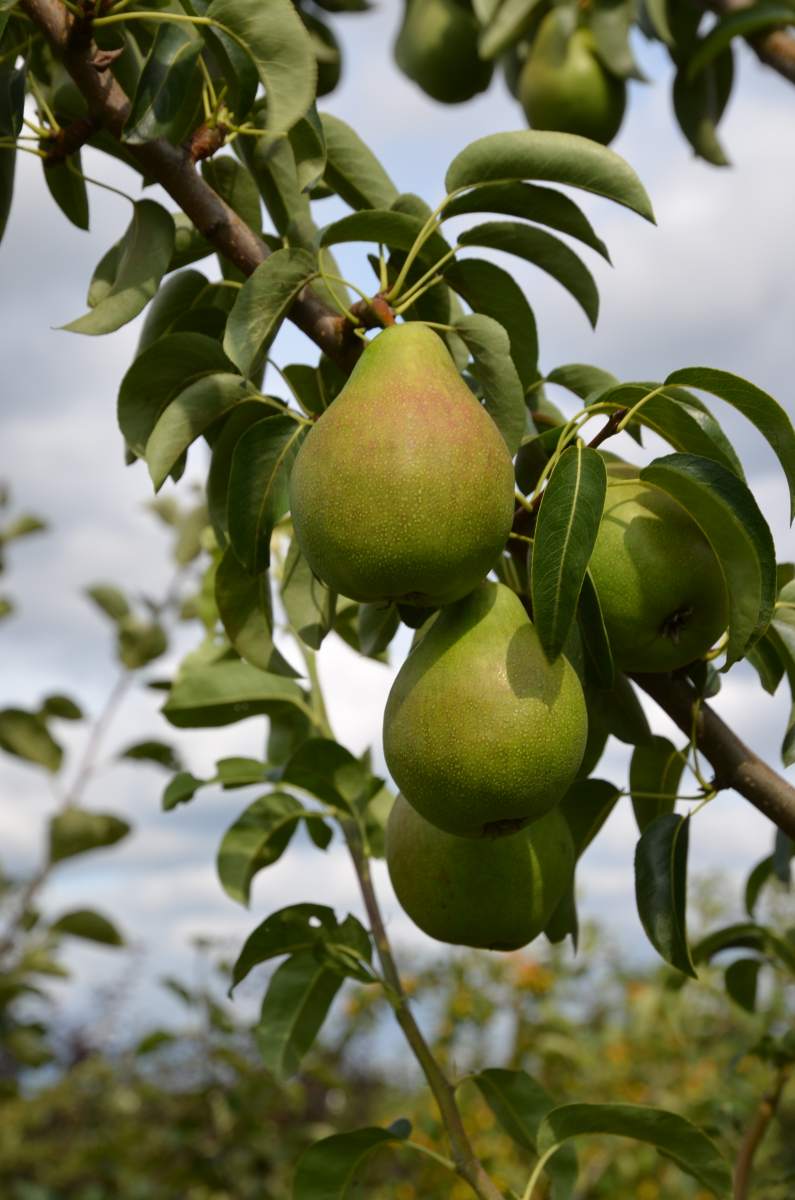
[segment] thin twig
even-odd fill
[[[791,1067],[783,1066],[778,1069],[774,1086],[771,1091],[762,1098],[743,1137],[736,1159],[734,1181],[734,1200],[749,1200],[753,1162],[757,1151],[777,1111],[782,1093],[789,1077]]]

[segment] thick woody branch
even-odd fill
[[[795,788],[780,776],[741,741],[708,704],[702,702],[699,707],[696,691],[686,680],[663,674],[636,674],[631,677],[649,694],[686,734],[690,735],[696,712],[695,733],[697,748],[710,763],[715,773],[715,786],[719,789],[731,788],[738,792],[788,836],[795,838]]]
[[[748,37],[747,41],[761,62],[775,71],[791,82],[795,84],[795,37],[782,28],[774,28]],[[748,0],[705,0],[705,6],[721,16],[735,13],[751,7]]]
[[[126,148],[146,177],[160,184],[214,248],[249,276],[271,251],[207,183],[197,171],[190,150],[159,139]],[[86,34],[85,25],[76,21],[59,0],[21,0],[24,11],[46,37],[86,100],[91,117],[116,137],[120,138],[130,107],[129,99],[109,70],[103,69],[103,54]],[[359,339],[352,337],[348,322],[327,305],[308,286],[299,295],[289,313],[290,319],[326,353],[348,370],[360,351]]]

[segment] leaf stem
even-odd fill
[[[545,1165],[560,1148],[561,1143],[554,1143],[540,1158],[536,1164],[523,1194],[522,1200],[532,1200],[536,1186],[541,1178]]]

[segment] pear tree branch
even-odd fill
[[[752,1118],[740,1145],[735,1165],[733,1200],[747,1200],[750,1195],[752,1168],[755,1155],[778,1109],[781,1096],[789,1076],[790,1068],[782,1066],[778,1070],[774,1086],[769,1093],[764,1096]]]
[[[795,37],[782,27],[767,30],[747,37],[747,41],[759,60],[791,83],[795,83]],[[746,0],[704,0],[704,7],[713,11],[721,17],[742,11],[753,5]]]

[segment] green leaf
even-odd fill
[[[324,178],[325,182],[353,209],[369,209],[388,208],[398,196],[398,190],[376,157],[350,126],[338,117],[328,113],[320,113],[320,119],[326,144],[327,162]]]
[[[364,763],[339,744],[329,739],[314,738],[307,741],[295,751],[283,771],[282,780],[308,792],[328,805],[341,808],[345,812],[361,807],[363,799],[371,792],[372,777]]]
[[[15,141],[21,130],[23,121],[26,89],[26,67],[17,69],[11,60],[0,65],[0,137]],[[13,194],[16,159],[16,148],[0,150],[0,241],[3,237],[10,211]]]
[[[495,319],[508,333],[512,358],[523,387],[526,391],[538,378],[538,339],[534,314],[521,288],[509,274],[497,265],[485,260],[473,258],[450,262],[444,269],[445,280],[454,291],[476,312]]]
[[[547,382],[553,383],[563,387],[584,400],[595,394],[619,385],[618,379],[610,373],[599,368],[585,364],[574,363],[564,365],[550,372],[546,377]]]
[[[750,873],[746,882],[744,901],[747,913],[750,917],[754,917],[754,912],[762,889],[767,882],[773,878],[773,856],[771,855],[759,861]]]
[[[156,293],[161,279],[168,268],[174,246],[175,234],[174,222],[169,213],[157,203],[149,200],[135,202],[132,220],[119,245],[118,261],[114,265],[112,281],[96,305],[84,316],[62,327],[68,331],[92,335],[102,335],[116,330],[137,316]]]
[[[744,655],[765,630],[773,611],[776,583],[775,549],[769,528],[750,490],[731,472],[716,462],[690,454],[672,454],[656,460],[641,471],[640,478],[661,488],[681,503],[699,527],[712,547],[725,581],[729,608],[729,635],[726,664],[727,668]]]
[[[560,802],[562,812],[569,826],[575,846],[576,857],[579,859],[598,833],[613,810],[621,794],[619,789],[612,783],[599,779],[576,780]]]
[[[407,251],[411,250],[425,223],[423,218],[406,213],[392,210],[367,210],[350,214],[325,227],[321,232],[319,244],[324,247],[344,243],[363,241],[381,243],[395,250]],[[432,265],[450,250],[449,243],[438,233],[428,238],[418,256]]]
[[[64,720],[74,721],[83,719],[84,714],[78,704],[69,697],[61,694],[53,694],[46,697],[41,706],[41,716],[45,717],[51,717]]]
[[[589,571],[586,571],[582,583],[577,610],[577,619],[586,659],[586,668],[599,688],[613,689],[616,679],[614,662],[598,594]]]
[[[292,3],[287,0],[212,0],[206,15],[221,24],[248,53],[256,66],[259,77],[266,90],[268,102],[267,129],[274,132],[286,133],[314,102],[317,68],[310,38]]]
[[[526,430],[527,420],[523,389],[511,355],[511,344],[506,330],[492,318],[480,313],[459,317],[453,324],[456,333],[466,345],[474,361],[474,371],[485,392],[485,407],[502,434],[512,456],[516,453]]]
[[[649,198],[633,169],[614,152],[578,135],[536,130],[492,134],[479,139],[469,145],[454,158],[448,170],[445,182],[448,193],[487,182],[515,180],[542,180],[574,186],[604,197],[627,207],[653,222],[654,218]]]
[[[279,966],[271,978],[261,1009],[259,1022],[255,1029],[255,1040],[265,1065],[279,1081],[288,1079],[297,1072],[304,1057],[313,1044],[344,978],[309,951],[292,956]]]
[[[79,150],[69,156],[65,162],[43,163],[45,183],[53,199],[69,221],[81,230],[89,230],[89,204],[86,184],[82,174],[82,156]],[[2,150],[3,157],[8,156],[8,151]],[[42,143],[44,150],[47,145]]]
[[[343,1200],[350,1195],[350,1185],[359,1170],[372,1153],[384,1145],[401,1141],[405,1135],[401,1132],[373,1127],[369,1127],[324,1138],[308,1148],[298,1159],[293,1185],[292,1200]]]
[[[579,257],[564,243],[544,230],[514,222],[491,221],[466,230],[459,235],[459,243],[464,246],[473,245],[482,246],[516,255],[529,261],[555,278],[574,298],[582,308],[592,325],[596,324],[599,308],[599,295],[594,279]]]
[[[758,32],[778,26],[787,26],[795,24],[795,11],[792,4],[761,1],[745,9],[720,15],[689,61],[687,69],[690,80],[716,59],[730,44],[735,37],[749,37]]]
[[[687,942],[686,925],[686,896],[689,817],[682,817],[674,813],[667,813],[655,818],[644,830],[638,843],[635,856],[635,883],[638,912],[647,937],[663,959],[685,974],[695,978],[696,972]]]
[[[224,351],[245,376],[251,374],[262,354],[275,336],[281,323],[299,292],[318,273],[314,256],[305,250],[285,248],[272,253],[248,278],[239,293],[229,316],[224,341]]]
[[[456,216],[476,212],[493,212],[519,217],[553,228],[574,238],[589,246],[609,262],[610,258],[606,245],[596,234],[584,213],[568,196],[551,189],[515,181],[480,185],[458,196],[446,205],[443,214],[444,221]]]
[[[62,762],[63,752],[61,746],[54,740],[41,716],[21,709],[9,708],[0,711],[0,749],[14,756],[43,767],[53,773],[58,771]]]
[[[357,621],[357,631],[360,653],[370,657],[377,657],[384,652],[397,632],[400,622],[396,606],[392,604],[374,603],[364,603],[358,606]]]
[[[259,192],[255,181],[250,171],[235,159],[228,155],[224,155],[205,160],[202,164],[202,175],[210,185],[245,222],[257,235],[262,233],[262,216]]]
[[[505,1132],[519,1145],[535,1155],[538,1131],[543,1119],[556,1105],[546,1090],[524,1071],[490,1068],[471,1077]],[[577,1177],[577,1160],[573,1147],[568,1147],[550,1160],[546,1171],[552,1183],[551,1200],[569,1196]]]
[[[256,574],[267,568],[270,560],[270,541],[273,528],[289,509],[288,479],[291,469],[307,427],[289,416],[268,416],[250,426],[237,441],[233,452],[228,492],[228,532],[233,549],[250,573]]]
[[[232,789],[247,786],[254,783],[262,783],[267,777],[266,764],[257,759],[241,756],[231,756],[219,760],[216,764],[216,773],[215,782],[220,782],[224,789]]]
[[[173,747],[166,743],[154,740],[148,740],[132,744],[118,754],[120,758],[154,763],[172,771],[179,771],[181,767],[181,760]]]
[[[762,964],[759,959],[741,958],[736,960],[725,969],[724,978],[727,994],[738,1006],[751,1013],[755,1012],[756,1007],[758,976]]]
[[[215,572],[215,600],[223,626],[233,646],[244,660],[260,670],[295,678],[297,673],[275,647],[273,639],[273,617],[270,581],[267,570],[253,577],[246,571],[230,547],[225,552]]]
[[[318,649],[333,625],[336,602],[336,595],[314,576],[298,545],[297,539],[292,540],[284,566],[281,587],[281,596],[290,624],[303,642],[313,649]]]
[[[79,854],[113,845],[125,837],[130,831],[130,824],[114,815],[86,810],[69,806],[52,817],[49,824],[49,862],[54,863]]]
[[[284,710],[270,715],[266,754],[268,762],[274,766],[281,766],[288,761],[299,745],[310,736],[312,729],[310,721],[306,713],[294,708],[285,708]]]
[[[651,740],[634,748],[631,761],[629,777],[633,808],[637,824],[641,835],[658,816],[673,812],[681,778],[687,759],[666,737],[654,736]],[[660,798],[654,799],[638,793],[656,793]]]
[[[112,585],[96,584],[86,589],[86,595],[111,619],[118,622],[130,614],[130,608],[125,596],[120,590]]]
[[[621,79],[633,78],[645,82],[646,78],[640,69],[633,53],[629,34],[637,15],[634,5],[626,0],[600,0],[588,10],[587,23],[593,36],[596,55],[609,72]]]
[[[194,382],[171,401],[160,416],[146,444],[145,456],[155,491],[159,491],[182,456],[197,438],[215,422],[240,403],[258,399],[257,389],[237,374],[220,373],[204,376]],[[267,406],[263,403],[263,415],[268,414]]]
[[[209,782],[198,778],[188,772],[180,771],[167,785],[162,798],[162,805],[163,811],[170,811],[179,805],[191,801],[197,790]]]
[[[322,181],[327,161],[325,139],[323,128],[314,105],[290,130],[289,138],[294,156],[298,185],[302,193],[310,191]]]
[[[118,622],[117,650],[120,661],[130,670],[139,669],[160,656],[166,651],[168,644],[164,629],[157,621],[146,621],[134,616],[127,616]]]
[[[234,409],[223,423],[220,431],[213,441],[212,456],[206,487],[208,513],[219,547],[226,548],[228,541],[228,488],[234,449],[242,434],[255,423],[263,419],[263,408],[261,400],[245,401]]]
[[[681,384],[709,392],[733,406],[749,420],[765,438],[778,458],[789,484],[791,507],[791,518],[795,518],[795,431],[786,410],[772,397],[761,389],[738,376],[722,370],[695,367],[677,370],[668,376],[666,383]]]
[[[229,896],[241,904],[248,905],[252,880],[257,872],[277,861],[288,845],[303,811],[300,804],[289,794],[276,791],[260,797],[248,807],[226,832],[221,842],[217,857],[217,868],[220,881]]]
[[[50,925],[50,930],[110,946],[120,946],[124,944],[124,940],[114,924],[105,917],[93,910],[77,909],[64,914]]]
[[[225,87],[225,99],[227,106],[235,115],[238,122],[242,122],[251,110],[260,82],[257,66],[248,49],[232,36],[214,27],[203,25],[199,29],[206,46],[205,57],[218,93]],[[191,15],[205,17],[209,14],[209,0],[180,0],[184,10]]]
[[[686,62],[680,65],[674,80],[673,91],[673,102],[675,115],[682,131],[697,155],[716,166],[728,165],[729,161],[717,136],[717,126],[722,116],[731,93],[734,73],[732,54],[730,48],[710,63],[691,81]]]
[[[541,1153],[570,1138],[590,1134],[607,1134],[630,1138],[653,1145],[664,1155],[718,1196],[728,1200],[731,1188],[731,1170],[716,1145],[698,1128],[681,1116],[655,1108],[625,1104],[569,1104],[555,1109],[544,1118],[538,1133],[538,1149]]]
[[[172,331],[172,325],[194,306],[201,296],[206,295],[211,285],[206,277],[200,271],[186,270],[175,274],[163,282],[150,305],[139,337],[136,354],[139,355],[160,337]]]
[[[777,829],[775,834],[773,860],[773,869],[777,879],[787,887],[791,885],[791,861],[795,853],[795,841],[781,830]]]
[[[553,661],[561,653],[575,615],[582,584],[600,525],[606,491],[606,474],[603,461],[595,450],[577,444],[564,450],[546,487],[538,515],[531,566],[531,590],[535,626],[547,657]]]
[[[318,951],[326,941],[333,940],[334,936],[345,938],[345,933],[339,934],[344,924],[339,926],[332,908],[310,903],[304,903],[286,907],[271,914],[249,935],[233,968],[230,992],[245,978],[254,967],[274,957],[308,951]]]
[[[515,44],[529,28],[532,19],[542,0],[506,0],[498,7],[495,15],[481,34],[478,43],[478,52],[481,58],[488,60],[496,58]]]
[[[129,449],[141,458],[145,455],[146,445],[160,415],[173,398],[203,376],[230,371],[233,366],[214,339],[197,333],[173,333],[161,337],[147,348],[135,359],[122,380],[118,400],[118,422]]]
[[[617,672],[614,685],[611,689],[604,688],[592,689],[589,698],[589,708],[593,704],[604,718],[610,733],[627,744],[636,745],[648,740],[652,736],[648,721],[635,689],[626,676]]]
[[[198,111],[201,97],[202,79],[196,63],[203,46],[203,40],[191,25],[163,23],[158,27],[140,76],[122,136],[124,141],[131,144],[140,144],[162,137],[177,145],[190,133]]]
[[[225,661],[215,664],[183,670],[178,675],[170,691],[168,699],[162,711],[167,720],[177,728],[212,727],[234,723],[253,715],[266,714],[287,704],[303,708],[305,704],[304,694],[292,680],[258,670],[247,663],[236,661]]]

